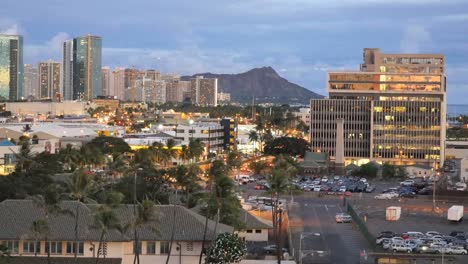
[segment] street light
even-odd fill
[[[308,236],[313,235],[319,237],[320,235],[320,233],[315,233],[305,232],[307,233],[302,232],[300,233],[299,254],[299,264],[302,264],[302,240]],[[306,234],[305,236],[303,235]]]

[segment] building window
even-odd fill
[[[140,240],[137,245],[135,241],[133,244],[133,252],[135,255],[138,251],[138,254],[141,254],[142,244]]]
[[[40,251],[40,242],[32,241],[23,241],[23,253],[26,254],[30,254],[39,253]]]
[[[253,231],[251,230],[246,230],[247,233],[253,233]]]
[[[155,255],[156,253],[156,242],[152,241],[148,241],[147,244],[147,253],[145,254],[150,255]]]
[[[56,241],[48,241],[50,242],[46,243],[45,251],[46,253],[49,252],[51,254],[62,254],[62,242]]]
[[[255,230],[255,233],[262,233],[262,230],[257,230],[259,229]]]
[[[19,242],[17,241],[2,241],[0,244],[6,246],[9,252],[13,254],[17,254],[18,252]]]
[[[16,155],[14,154],[4,154],[4,163],[5,165],[14,164],[16,163]]]
[[[187,242],[187,251],[193,251],[193,242]]]
[[[168,254],[169,252],[169,242],[167,241],[161,241],[160,244],[160,254]]]
[[[76,252],[78,254],[83,254],[84,243],[82,242],[76,242],[76,244],[73,242],[67,242],[66,253],[69,254],[74,254]]]

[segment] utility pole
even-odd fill
[[[256,117],[255,102],[255,98],[253,95],[252,100],[252,122],[255,122],[256,121]]]

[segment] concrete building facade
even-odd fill
[[[388,162],[394,164],[404,165],[423,164],[437,167],[444,162],[445,131],[444,126],[446,122],[446,89],[444,69],[444,56],[437,54],[383,54],[377,49],[364,49],[364,62],[361,66],[361,72],[328,72],[327,87],[330,99],[311,99],[311,144],[314,151],[323,150],[335,158],[334,148],[336,143],[330,139],[336,131],[335,123],[337,118],[344,118],[345,157],[345,164],[353,163],[358,164],[372,160],[382,163]]]
[[[0,34],[0,99],[13,101],[21,99],[23,95],[23,75],[24,71],[23,58],[23,37],[20,35],[12,35]]]
[[[38,69],[33,66],[33,65],[29,64],[25,64],[24,67],[24,78],[23,91],[23,95],[26,99],[30,98],[34,99],[39,98],[38,83]]]
[[[212,106],[216,106],[218,99],[217,100],[218,92],[218,78],[205,78],[202,76],[198,76],[191,80],[191,97],[192,103],[199,105]]]
[[[55,62],[51,60],[45,62],[40,62],[38,65],[39,95],[39,99],[51,99],[55,101],[59,101],[62,96],[61,92],[62,83],[61,79],[62,73],[61,66],[60,62]]]
[[[73,100],[73,40],[68,40],[63,43],[63,59],[62,64],[63,92],[63,96],[64,100]]]
[[[104,67],[101,69],[102,81],[102,95],[109,96],[107,95],[111,95],[110,89],[111,85],[111,76],[112,72],[111,72],[109,67]]]

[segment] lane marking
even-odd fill
[[[327,205],[324,205],[327,212],[328,212],[328,209]]]

